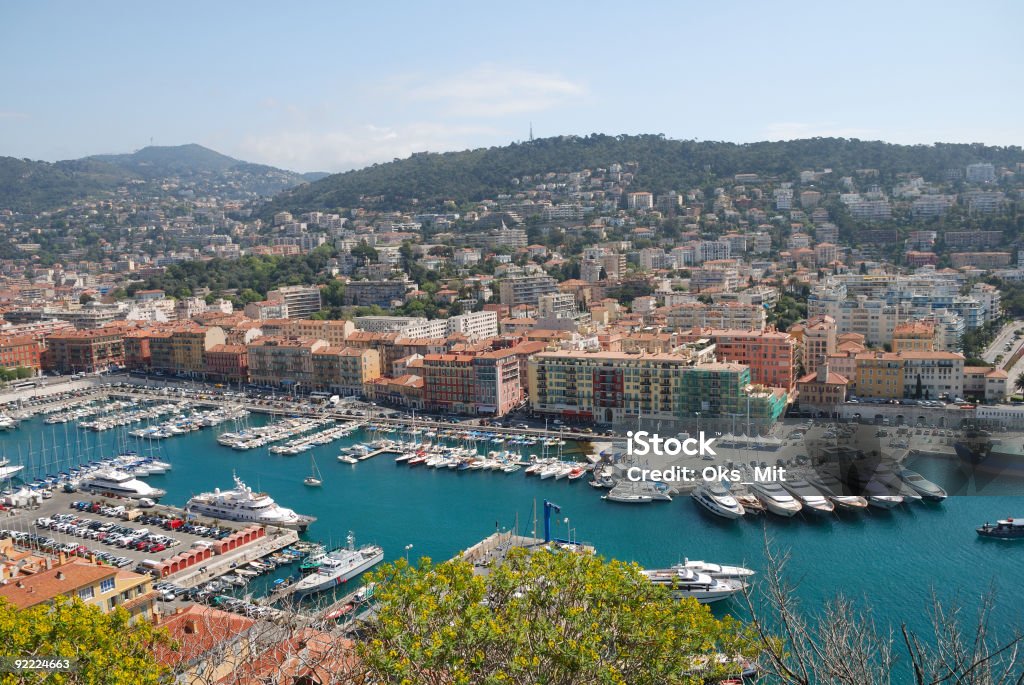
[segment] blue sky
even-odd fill
[[[0,4],[0,155],[52,160],[163,145],[197,142],[238,158],[304,171],[340,171],[427,150],[438,151],[504,144],[527,137],[531,120],[536,135],[658,133],[674,138],[747,141],[833,135],[904,143],[969,142],[1023,145],[1024,3],[1012,0],[988,2],[526,2],[303,2],[299,3],[241,2],[36,2],[9,0]]]

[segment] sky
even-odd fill
[[[545,2],[294,2],[64,2],[5,0],[0,4],[0,155],[53,161],[103,153],[130,152],[148,145],[198,143],[237,158],[300,171],[343,171],[427,151],[445,151],[507,144],[534,136],[659,133],[670,138],[743,142],[836,136],[904,143],[967,142],[1024,145],[1024,39],[1024,1],[772,2],[619,2],[552,0]]]

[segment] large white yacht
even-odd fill
[[[702,604],[710,603],[726,599],[742,591],[747,587],[747,583],[737,578],[714,578],[705,573],[699,573],[691,568],[677,565],[667,569],[643,570],[642,573],[655,585],[669,588],[676,599],[693,598]]]
[[[192,513],[230,521],[247,522],[291,528],[304,531],[315,518],[300,515],[291,509],[279,506],[268,494],[254,491],[235,475],[235,489],[221,491],[218,487],[213,491],[193,496],[186,505],[185,510]]]
[[[83,490],[116,495],[124,497],[138,498],[145,497],[155,501],[165,495],[165,491],[151,486],[136,478],[131,474],[115,469],[102,469],[83,478],[78,485],[79,489]]]

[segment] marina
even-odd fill
[[[637,562],[647,569],[666,569],[684,557],[720,560],[757,570],[762,567],[765,525],[778,545],[792,551],[791,572],[801,574],[800,598],[814,602],[831,596],[836,586],[886,596],[886,616],[906,617],[926,599],[930,587],[956,588],[959,567],[966,563],[982,563],[1003,593],[1014,594],[1005,579],[1015,577],[1017,560],[1002,548],[1002,541],[984,539],[973,528],[1015,511],[1016,491],[995,481],[983,497],[951,496],[940,503],[908,503],[892,508],[838,505],[842,494],[824,494],[824,481],[810,482],[837,507],[828,515],[753,516],[749,511],[740,520],[727,520],[690,501],[686,488],[672,499],[631,507],[600,499],[613,489],[580,486],[595,476],[614,486],[619,479],[614,466],[602,462],[580,479],[539,477],[539,471],[559,460],[588,469],[592,450],[555,435],[543,436],[556,444],[541,444],[540,435],[503,430],[504,443],[490,442],[499,430],[429,425],[418,419],[419,434],[410,423],[370,419],[348,435],[304,451],[318,463],[325,485],[313,489],[302,484],[311,464],[270,453],[269,446],[238,451],[217,443],[218,434],[239,431],[236,421],[158,441],[125,437],[125,428],[104,436],[67,424],[49,425],[38,415],[0,437],[3,454],[14,464],[26,466],[20,475],[42,488],[48,475],[68,471],[74,457],[88,462],[135,449],[137,457],[171,464],[174,468],[145,477],[146,482],[167,492],[160,504],[183,506],[194,496],[230,485],[232,472],[256,490],[317,519],[300,538],[321,541],[332,550],[344,531],[355,530],[361,541],[382,547],[385,561],[404,555],[449,558],[496,528],[528,535],[532,502],[554,497],[569,515],[552,523],[559,538],[588,540],[602,555]],[[261,571],[245,565],[232,569],[229,562],[218,574],[229,578],[212,595],[237,593],[262,595],[298,573],[298,562]],[[951,491],[959,461],[942,435],[938,458],[916,453],[907,458],[907,468]],[[897,578],[875,573],[871,560],[880,555],[905,561],[905,572]],[[205,588],[218,576],[198,572],[185,580],[189,587]],[[252,429],[279,423],[273,416],[254,414],[244,420]],[[843,559],[827,577],[819,573],[822,558]],[[1001,604],[995,611],[1001,626],[1011,625],[1013,613]],[[456,449],[464,449],[466,468],[448,467]],[[334,592],[303,601],[329,605],[338,600]],[[507,452],[508,465],[520,466],[518,473],[492,467]],[[943,548],[943,562],[935,565],[929,549]],[[745,488],[735,488],[736,500],[747,508]],[[755,460],[759,463],[782,453],[761,451]],[[358,579],[346,583],[345,597],[358,590]],[[928,447],[927,436],[916,437],[914,447]],[[357,465],[337,461],[339,456],[352,456]],[[535,444],[509,445],[508,437]],[[310,435],[332,426],[308,428]],[[44,508],[62,495],[38,503]],[[717,613],[729,602],[712,604]],[[299,542],[295,531],[281,530]],[[550,455],[562,448],[562,460]],[[740,462],[742,451],[729,457]]]

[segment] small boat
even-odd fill
[[[994,525],[987,522],[976,529],[979,536],[988,538],[1008,540],[1017,539],[1024,539],[1024,518],[1006,518],[1008,519],[998,520]]]
[[[896,472],[898,477],[920,495],[924,499],[931,501],[941,501],[947,498],[947,493],[942,487],[926,479],[918,473],[909,469],[903,468]]]
[[[314,458],[311,455],[312,474],[304,479],[304,484],[313,487],[318,487],[323,484],[322,477],[319,471]]]
[[[352,456],[345,454],[337,456],[337,460],[340,462],[350,464],[358,464],[358,459]]]
[[[696,487],[690,495],[697,503],[713,514],[729,519],[736,519],[741,517],[746,513],[744,507],[732,494],[722,481],[710,481]]]
[[[653,498],[649,495],[637,493],[621,493],[609,492],[608,494],[602,495],[602,499],[615,502],[631,504],[646,503],[652,502]]]

